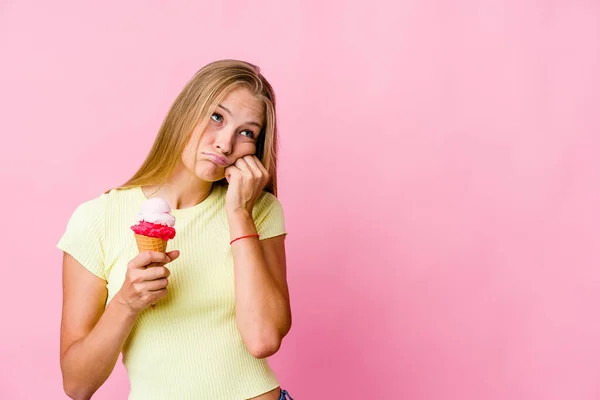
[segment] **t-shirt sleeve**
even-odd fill
[[[284,211],[281,203],[277,197],[272,194],[267,192],[263,192],[255,205],[253,211],[253,217],[257,231],[261,239],[266,239],[285,234],[287,234],[285,226]]]
[[[65,232],[56,245],[59,249],[69,254],[87,269],[99,277],[106,280],[104,265],[104,243],[105,217],[104,196],[100,196],[96,198],[80,204],[75,210],[68,221]]]

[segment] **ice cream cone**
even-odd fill
[[[176,233],[174,228],[175,222],[175,217],[171,214],[171,210],[168,203],[163,198],[151,198],[142,203],[140,210],[136,216],[136,224],[130,227],[134,231],[134,235],[139,252],[149,250],[165,253],[166,251],[168,240],[173,239]]]
[[[136,234],[134,234],[137,245],[139,252],[149,250],[161,252],[166,253],[167,241],[163,240],[164,239],[157,238]]]

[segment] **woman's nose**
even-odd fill
[[[234,141],[234,134],[233,130],[227,129],[222,129],[217,135],[215,142],[215,146],[220,153],[224,155],[228,155],[232,153],[233,149]]]

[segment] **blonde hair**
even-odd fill
[[[264,104],[265,114],[265,124],[256,142],[256,155],[269,173],[270,178],[264,190],[277,196],[277,132],[275,106],[275,95],[272,87],[262,75],[259,68],[249,63],[237,60],[219,60],[206,65],[195,74],[186,85],[176,99],[167,114],[159,130],[153,145],[145,160],[134,175],[126,182],[115,189],[123,189],[146,185],[162,185],[172,173],[181,159],[185,147],[198,124],[202,123],[201,130],[205,127],[212,113],[223,98],[233,90],[242,87],[249,89]],[[226,185],[227,181],[223,179],[214,184]]]

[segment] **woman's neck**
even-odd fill
[[[210,194],[212,190],[213,183],[201,180],[194,176],[184,173],[175,173],[163,185],[153,185],[141,187],[147,198],[154,197],[160,197],[166,200],[172,209],[182,209],[192,207],[204,201]]]

